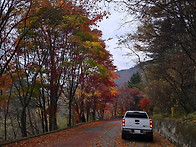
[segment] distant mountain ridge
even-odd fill
[[[139,65],[136,65],[136,66],[129,69],[121,70],[116,72],[119,77],[118,79],[114,80],[117,86],[121,86],[125,83],[127,83],[130,79],[130,77],[134,74],[138,72],[141,73],[142,71],[142,70]]]

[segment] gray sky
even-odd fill
[[[124,34],[132,32],[136,30],[136,24],[126,25],[127,26],[122,26],[123,22],[128,20],[130,19],[125,13],[119,12],[116,11],[111,9],[111,14],[108,19],[104,19],[102,22],[98,23],[99,27],[99,28],[97,29],[102,30],[103,35],[103,39],[106,40],[106,44],[107,48],[113,56],[114,61],[114,65],[116,65],[118,70],[127,69],[131,68],[132,67],[136,64],[137,60],[138,59],[134,56],[130,57],[131,56],[126,56],[126,54],[131,52],[131,51],[125,48],[117,49],[117,43],[118,41],[117,36],[124,35]],[[113,38],[109,40],[108,40],[109,38]]]

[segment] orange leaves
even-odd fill
[[[110,75],[112,78],[113,79],[118,79],[119,77],[119,75],[115,72],[111,72]]]
[[[5,74],[3,74],[0,78],[0,90],[4,90],[2,91],[6,90],[5,91],[9,88],[10,88],[10,87],[12,84],[12,80],[10,76]]]
[[[112,87],[110,90],[112,96],[116,97],[119,92],[119,91]]]
[[[8,99],[12,98],[11,97],[11,92],[10,94],[9,89],[12,85],[12,77],[11,79],[10,75],[4,74],[1,76],[0,77],[0,107],[4,109],[8,107],[9,105]]]

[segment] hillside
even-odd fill
[[[128,82],[128,81],[132,75],[138,71],[139,72],[143,71],[142,70],[139,65],[136,65],[136,66],[129,69],[117,71],[116,73],[119,75],[119,79],[115,80],[115,83],[118,85],[116,86],[121,86],[125,83]]]

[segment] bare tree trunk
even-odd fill
[[[5,140],[7,140],[7,118],[9,110],[9,106],[11,95],[12,88],[10,89],[10,93],[7,103],[7,109],[6,107],[4,113],[5,111],[5,118],[4,127],[5,131],[4,136],[5,134]]]
[[[17,135],[17,132],[16,134],[14,124],[12,118],[12,117],[9,113],[10,123],[12,127],[12,131],[14,135],[14,139],[16,139]]]
[[[74,82],[73,84],[74,80],[73,78],[71,82],[70,84],[71,84],[69,88],[69,93],[68,91],[69,95],[68,98],[69,96],[69,116],[68,121],[69,119],[68,123],[68,126],[71,126],[72,124],[72,105],[74,98],[75,93],[78,86],[78,82],[74,87]]]
[[[26,107],[23,107],[21,115],[21,129],[22,137],[27,137],[26,123]]]
[[[118,98],[117,98],[115,103],[114,106],[114,115],[115,119],[117,117],[116,113],[117,114],[118,100]]]
[[[50,131],[58,129],[57,128],[56,116],[57,104],[53,101],[51,104],[51,111],[49,115],[49,127]]]
[[[48,125],[47,114],[44,114],[44,113],[46,110],[46,100],[44,92],[44,88],[42,88],[42,94],[43,108],[42,116],[43,118],[43,130],[44,132],[48,132]]]
[[[44,119],[44,113],[42,109],[40,113],[39,114],[39,115],[41,122],[42,131],[44,134],[45,130]]]
[[[87,104],[86,108],[87,118],[86,117],[88,123],[89,119],[90,114],[89,116],[90,112],[90,102],[87,102],[86,106]]]
[[[93,98],[93,109],[92,116],[92,120],[95,120],[96,118],[96,100],[97,99]]]
[[[27,108],[28,112],[28,115],[31,129],[33,136],[35,134],[33,125],[30,112],[29,107]]]
[[[7,116],[8,112],[9,102],[8,103],[7,109],[6,107],[2,108],[5,110],[3,110],[4,114],[4,140],[7,140]],[[0,91],[0,95],[3,95],[3,91],[1,89]],[[2,138],[3,138],[3,137],[2,136]]]
[[[4,121],[4,139],[7,140],[7,120],[8,108],[6,109],[5,107],[4,112],[4,116],[5,114]]]
[[[72,92],[70,90],[69,99],[69,119],[68,126],[71,126],[72,120],[71,118],[72,114],[72,93],[71,95]]]
[[[121,108],[121,116],[123,116],[123,111],[124,113],[123,107],[122,105]]]

